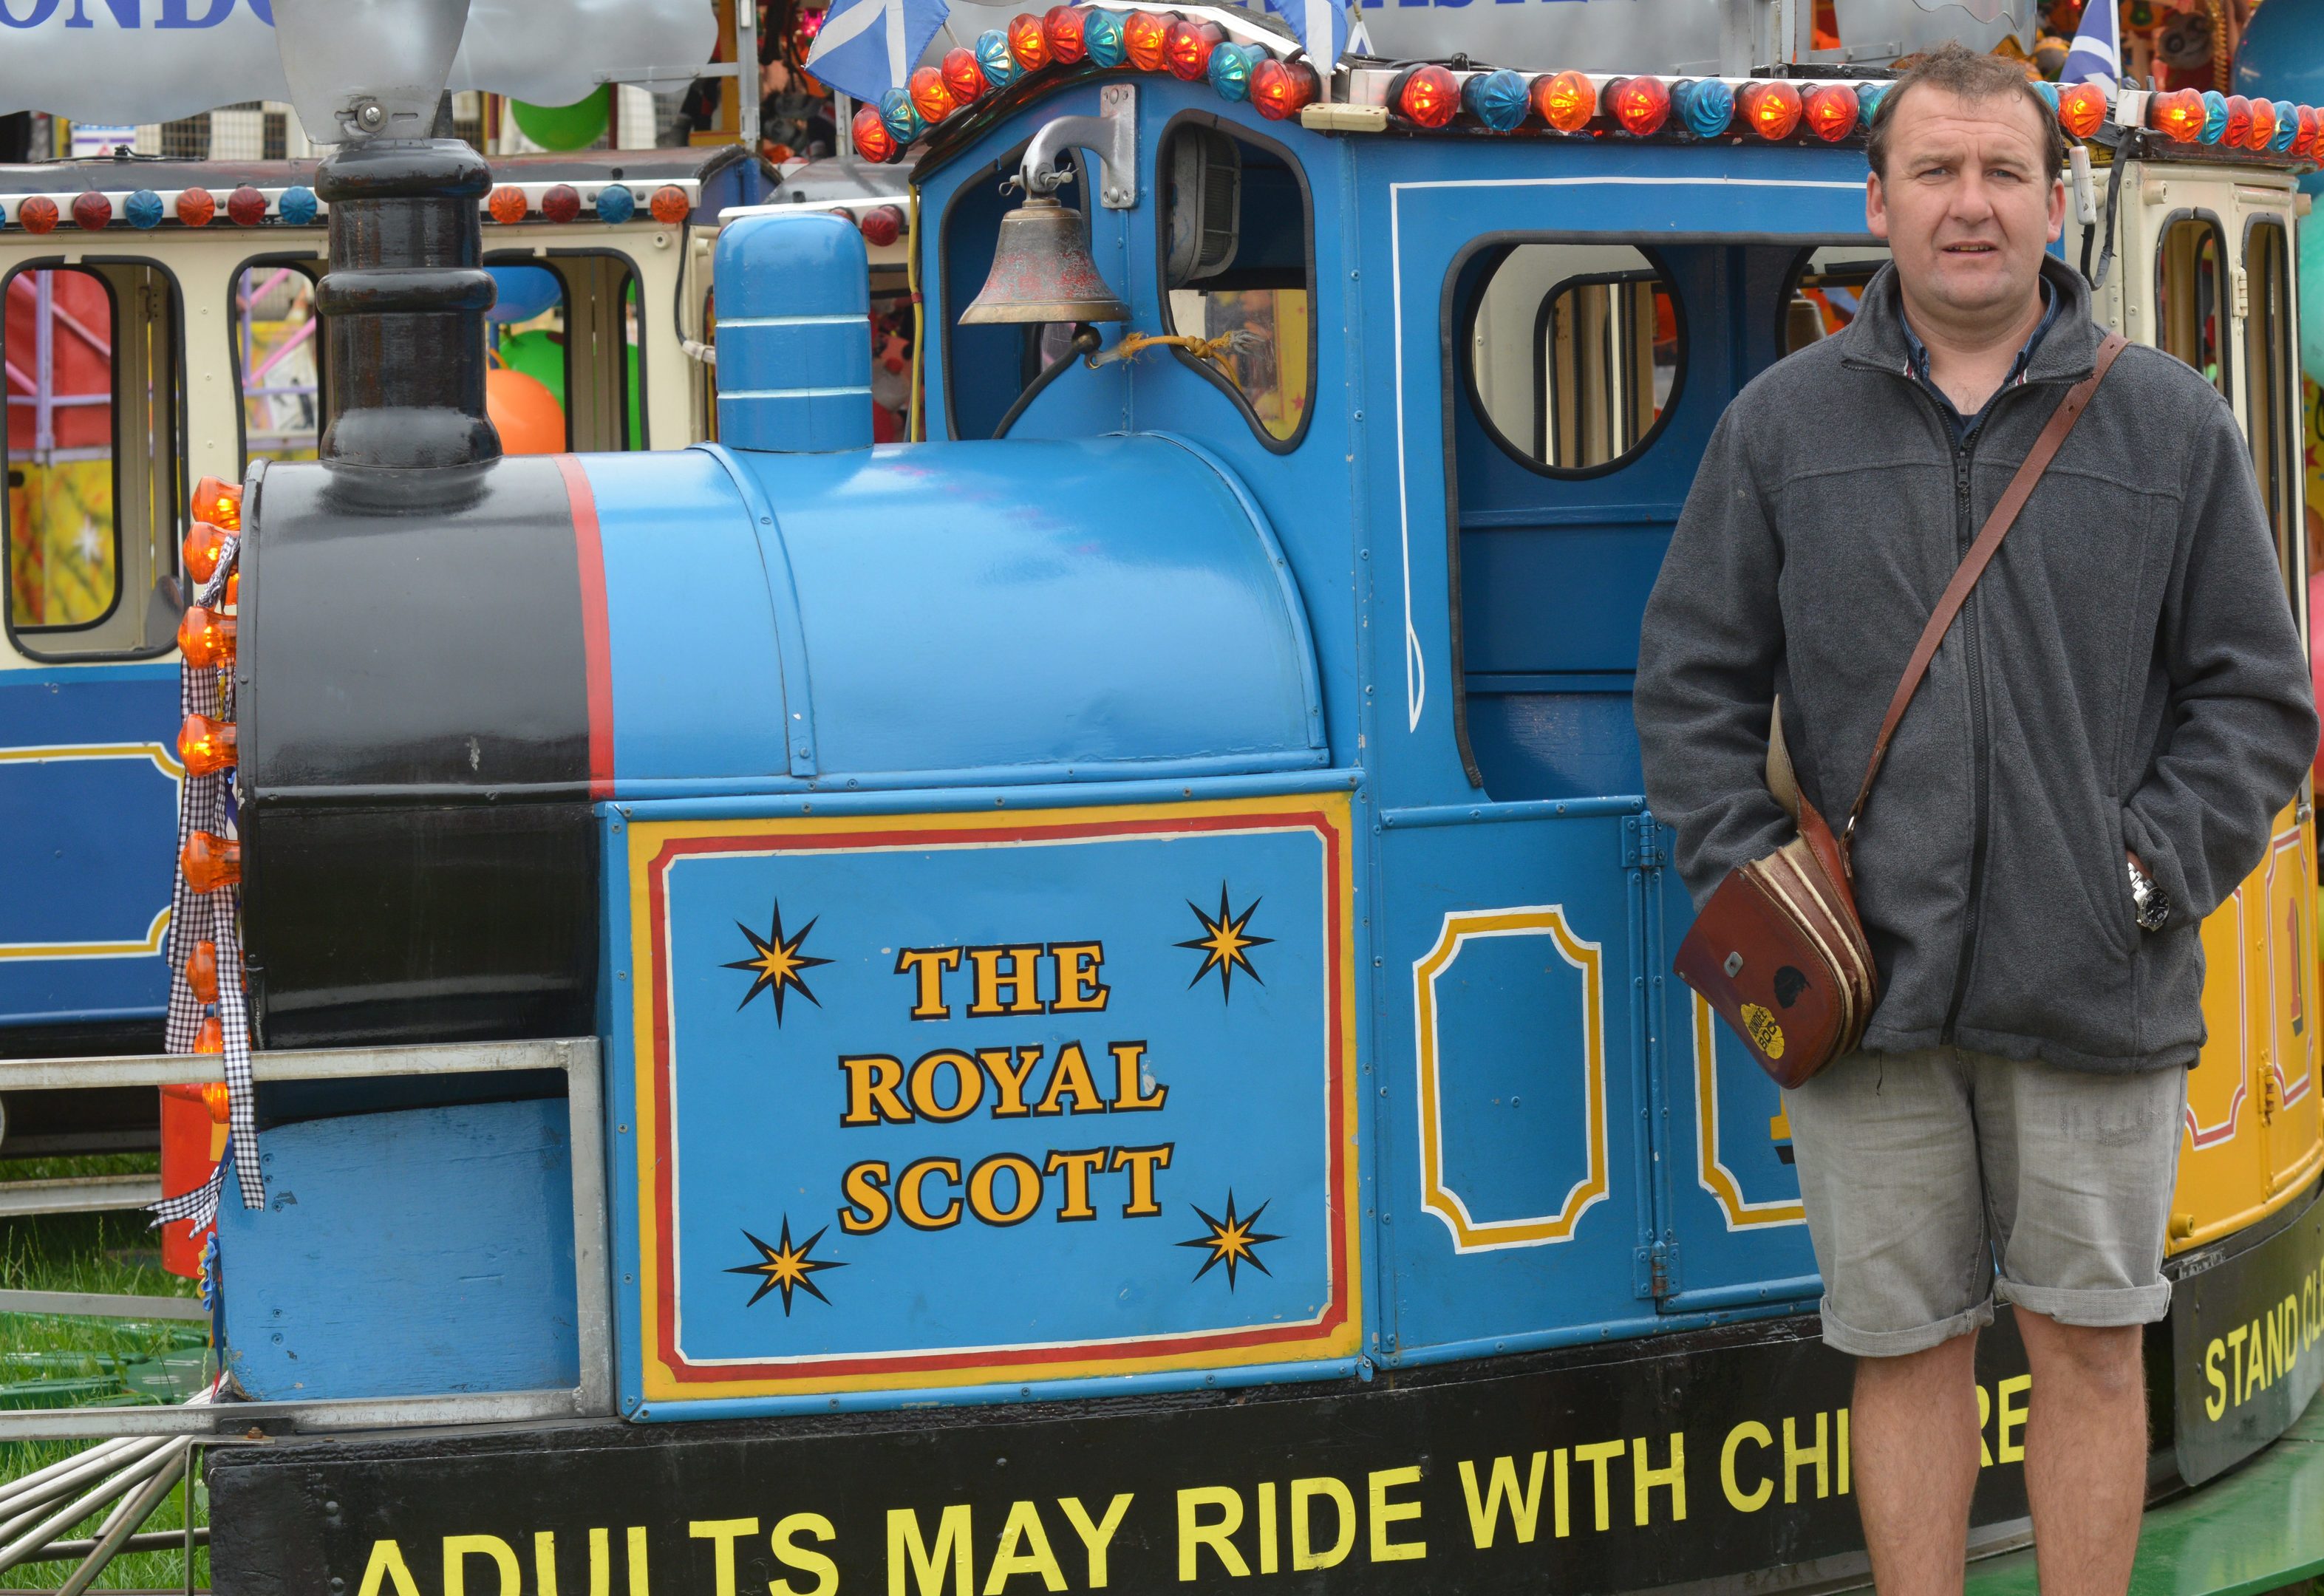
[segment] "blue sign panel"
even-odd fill
[[[1001,814],[633,823],[626,872],[635,972],[634,1074],[638,1224],[622,1267],[638,1287],[633,1393],[650,1404],[964,1386],[1351,1357],[1358,1334],[1350,848],[1344,796]]]

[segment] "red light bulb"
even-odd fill
[[[1250,78],[1250,99],[1264,118],[1279,121],[1293,117],[1312,102],[1320,89],[1320,78],[1305,61],[1286,62],[1270,58],[1258,65]]]
[[[1045,14],[1042,23],[1043,33],[1053,60],[1063,64],[1074,64],[1085,59],[1086,48],[1083,14],[1072,5],[1057,5]]]
[[[1459,83],[1451,72],[1440,66],[1424,65],[1407,69],[1390,97],[1397,112],[1403,119],[1425,128],[1441,128],[1450,124],[1459,107]]]
[[[111,220],[112,208],[109,199],[102,193],[91,191],[78,195],[71,203],[71,214],[76,226],[85,231],[103,230]]]
[[[1666,122],[1670,109],[1670,97],[1667,87],[1657,78],[1643,75],[1625,78],[1609,85],[1608,97],[1616,121],[1627,133],[1642,137],[1656,133]]]
[[[902,235],[907,221],[900,208],[893,205],[882,205],[865,213],[858,221],[859,228],[868,244],[878,248],[894,244]]]
[[[254,187],[244,184],[231,192],[226,202],[226,211],[230,221],[240,226],[254,226],[263,222],[266,215],[267,202],[263,195]]]
[[[898,152],[897,143],[876,106],[865,104],[856,111],[851,122],[853,143],[857,152],[866,159],[882,164],[891,161]]]
[[[1804,109],[1799,93],[1787,80],[1759,81],[1746,86],[1740,97],[1745,122],[1763,139],[1774,141],[1788,138],[1797,129]]]
[[[45,235],[52,231],[59,219],[59,210],[54,202],[46,197],[35,195],[21,201],[15,218],[28,232],[36,235]]]
[[[1816,135],[1827,143],[1838,143],[1856,129],[1861,106],[1853,88],[1839,84],[1826,84],[1810,92],[1803,104],[1803,118]]]
[[[546,190],[541,198],[540,208],[543,217],[549,222],[561,225],[573,222],[577,218],[582,205],[577,189],[567,184],[558,184]]]
[[[988,92],[990,87],[973,51],[964,47],[955,47],[944,56],[940,69],[945,86],[957,104],[963,106],[973,104]]]

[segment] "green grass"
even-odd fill
[[[55,1315],[0,1314],[0,1408],[137,1405],[180,1399],[200,1385],[207,1365],[207,1327],[186,1321],[131,1321]],[[0,1288],[182,1296],[197,1296],[195,1284],[160,1268],[159,1238],[141,1213],[124,1213],[0,1220]],[[0,1162],[0,1180],[148,1173],[156,1167],[152,1155]],[[155,1552],[116,1557],[97,1579],[97,1589],[177,1588],[185,1577],[181,1553]],[[0,1444],[0,1479],[13,1480],[82,1451],[85,1442]],[[55,1589],[71,1571],[71,1563],[30,1564],[0,1573],[0,1590]],[[186,1494],[173,1493],[141,1529],[148,1532],[183,1528]],[[196,1548],[194,1582],[198,1589],[208,1585],[208,1550]],[[196,1525],[207,1524],[206,1494],[196,1482],[193,1507]],[[71,1533],[84,1539],[97,1534],[101,1512]]]

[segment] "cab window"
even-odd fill
[[[2170,220],[2163,228],[2157,260],[2157,302],[2160,317],[2160,347],[2198,370],[2225,395],[2231,395],[2227,350],[2228,309],[2224,270],[2227,254],[2219,224],[2207,216],[2182,216]]]
[[[20,268],[0,286],[0,372],[4,372],[7,627],[18,648],[38,659],[78,659],[157,654],[170,648],[181,604],[176,571],[182,484],[178,403],[184,382],[174,284],[158,267],[127,263],[64,268]]]
[[[2246,255],[2248,302],[2245,330],[2246,400],[2251,452],[2278,549],[2280,565],[2296,613],[2299,608],[2299,577],[2302,534],[2300,492],[2302,466],[2298,352],[2294,343],[2292,309],[2292,256],[2288,230],[2281,221],[2255,221],[2246,233]]]
[[[1162,281],[1165,286],[1164,318],[1167,332],[1206,341],[1204,351],[1174,350],[1180,361],[1200,371],[1234,397],[1252,425],[1274,447],[1292,447],[1303,433],[1312,399],[1314,346],[1311,310],[1312,214],[1304,177],[1286,150],[1233,134],[1201,117],[1182,118],[1168,135],[1160,158]]]
[[[1857,318],[1866,287],[1889,259],[1886,250],[1861,244],[1821,247],[1804,256],[1791,291],[1785,298],[1778,334],[1779,346],[1786,355],[1840,332]]]
[[[258,459],[307,461],[317,458],[324,406],[321,382],[323,353],[313,297],[318,264],[309,257],[251,263],[235,275],[229,307],[235,366],[242,397],[243,469]]]
[[[636,276],[625,260],[613,254],[576,253],[545,257],[500,253],[486,257],[499,295],[493,311],[487,382],[491,411],[508,453],[601,452],[646,447],[639,364],[641,313]]]
[[[1658,264],[1636,247],[1616,244],[1526,244],[1510,247],[1490,270],[1470,318],[1466,344],[1470,379],[1477,406],[1495,443],[1521,462],[1551,475],[1593,474],[1611,469],[1642,451],[1675,398],[1682,374],[1683,333],[1676,293]]]

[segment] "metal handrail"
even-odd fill
[[[229,1401],[152,1408],[53,1409],[0,1412],[0,1442],[42,1439],[303,1433],[610,1416],[613,1410],[608,1240],[600,1054],[596,1038],[586,1038],[364,1048],[262,1051],[251,1056],[258,1082],[340,1080],[557,1069],[567,1075],[580,1381],[575,1388],[488,1393],[307,1400]],[[0,1093],[219,1082],[225,1078],[222,1056],[200,1055],[0,1060]]]

